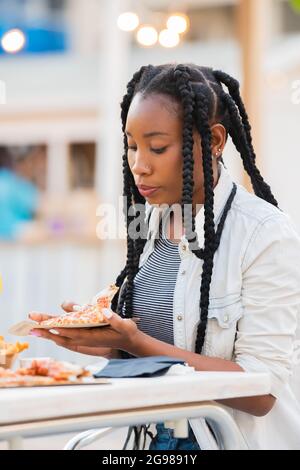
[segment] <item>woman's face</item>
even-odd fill
[[[133,99],[129,109],[126,125],[126,133],[128,141],[128,162],[138,189],[150,204],[169,204],[180,203],[182,195],[182,166],[183,162],[182,155],[182,114],[180,105],[164,95],[153,94],[145,98],[138,92]],[[201,139],[198,132],[194,129],[194,181],[193,204],[202,204],[204,200]],[[215,147],[223,149],[220,137],[216,139],[213,137]],[[213,160],[215,184],[217,181],[218,173],[216,160]],[[156,191],[146,190],[143,186],[156,188]],[[216,125],[224,129],[222,125]]]

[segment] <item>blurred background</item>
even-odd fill
[[[237,77],[241,82],[244,100],[250,115],[259,167],[282,208],[290,214],[300,233],[300,215],[298,203],[300,96],[300,2],[296,0],[131,0],[0,0],[0,267],[4,288],[0,301],[0,333],[10,339],[6,332],[10,325],[25,318],[28,311],[37,310],[59,314],[62,300],[68,299],[84,303],[107,283],[113,281],[125,263],[125,239],[99,240],[96,235],[97,218],[96,209],[99,203],[112,203],[116,208],[122,192],[122,140],[119,104],[129,79],[142,64],[189,61],[223,70]],[[249,182],[243,173],[240,158],[229,141],[224,156],[225,163],[236,179],[250,189]],[[30,355],[49,355],[74,360],[74,354],[34,338],[31,342]],[[77,361],[89,360],[78,355]]]
[[[125,239],[99,240],[95,230],[99,220],[96,210],[99,203],[110,203],[117,209],[122,190],[122,140],[119,104],[129,79],[141,65],[169,62],[193,62],[223,70],[240,79],[244,99],[251,121],[258,165],[283,210],[289,212],[300,234],[300,215],[298,204],[300,97],[300,0],[19,0],[0,0],[0,270],[3,280],[3,291],[0,298],[0,333],[10,340],[16,340],[7,334],[9,326],[24,319],[31,309],[60,314],[60,303],[67,298],[80,303],[87,301],[107,283],[113,282],[125,262]],[[97,360],[60,349],[50,343],[32,338],[27,356],[49,356],[85,363]],[[251,190],[238,156],[229,140],[223,158],[236,180]],[[25,449],[60,449],[70,436],[26,440]],[[102,449],[119,449],[124,440],[125,430],[121,428],[114,437],[101,440]]]

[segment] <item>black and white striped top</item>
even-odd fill
[[[179,252],[178,244],[167,239],[164,232],[160,226],[159,237],[155,241],[154,251],[150,255],[144,265],[141,267],[134,280],[133,301],[133,317],[139,317],[138,326],[141,331],[157,339],[170,344],[174,344],[173,325],[173,298],[177,275],[181,260]]]

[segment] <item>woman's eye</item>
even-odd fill
[[[164,148],[155,148],[157,149],[152,148],[151,151],[156,152],[154,153],[160,154],[164,153],[167,149],[167,147],[162,147]]]
[[[155,153],[157,154],[161,154],[165,152],[167,149],[167,145],[166,147],[160,148],[151,148],[150,150]],[[128,150],[135,151],[137,151],[137,147],[133,146],[128,146]]]

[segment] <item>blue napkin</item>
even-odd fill
[[[170,367],[176,364],[184,364],[185,360],[164,356],[149,356],[149,357],[126,359],[111,359],[104,368],[97,373],[94,374],[94,377],[99,378],[103,377],[108,378],[120,378],[143,377],[151,377],[160,376],[166,373]]]

